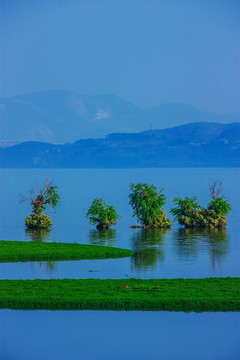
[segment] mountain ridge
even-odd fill
[[[15,167],[40,168],[125,168],[141,167],[143,168],[154,167],[239,167],[240,163],[240,123],[222,124],[201,122],[188,124],[166,129],[150,130],[137,133],[113,133],[103,138],[91,139],[81,139],[74,142],[61,145],[42,142],[26,142],[7,148],[0,149],[0,167],[6,168]]]
[[[0,114],[1,120],[0,124],[1,142],[43,141],[44,142],[59,143],[72,142],[79,138],[94,138],[103,137],[110,133],[129,132],[138,132],[153,128],[155,129],[172,127],[192,122],[214,122],[223,123],[240,122],[240,114],[233,113],[221,115],[211,113],[186,104],[164,104],[147,109],[142,109],[134,105],[130,102],[112,94],[104,95],[82,95],[71,91],[61,90],[49,90],[0,99]]]

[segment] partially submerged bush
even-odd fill
[[[133,215],[137,217],[138,221],[146,228],[169,228],[171,225],[171,221],[166,215],[162,208],[165,204],[166,200],[166,196],[162,193],[162,189],[158,192],[157,188],[153,185],[149,185],[145,183],[139,183],[135,185],[131,182],[130,187],[131,192],[129,196],[130,200],[130,204],[134,211]]]
[[[205,209],[201,208],[203,209],[197,210],[189,210],[188,214],[186,215],[180,216],[178,219],[179,224],[185,226],[185,228],[216,228],[224,226],[226,226],[227,222],[226,217],[211,210]]]
[[[29,229],[38,228],[45,228],[45,229],[49,228],[52,224],[51,218],[45,214],[41,214],[31,213],[30,216],[25,219],[25,223],[26,225]]]
[[[183,199],[179,198],[174,198],[173,202],[177,205],[176,207],[171,209],[170,211],[175,217],[178,221],[179,224],[185,226],[185,228],[219,228],[227,225],[227,221],[226,217],[232,209],[224,196],[219,197],[221,190],[221,185],[223,184],[213,181],[211,185],[209,184],[210,193],[212,197],[207,208],[207,209],[199,206],[198,201],[196,197],[187,198]]]
[[[96,198],[93,202],[86,215],[86,216],[89,220],[90,224],[94,225],[97,224],[97,228],[100,229],[106,229],[113,225],[116,225],[117,221],[120,217],[120,216],[114,206],[110,206],[106,204],[104,200],[100,198]]]

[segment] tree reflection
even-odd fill
[[[133,268],[135,268],[139,271],[143,269],[145,270],[151,267],[153,268],[157,266],[157,261],[164,261],[164,241],[166,234],[169,230],[157,229],[143,229],[139,230],[134,230],[134,232],[131,239],[132,243],[132,248],[134,252],[133,256],[131,257],[132,263]]]
[[[25,229],[25,235],[27,239],[28,240],[36,242],[49,242],[53,240],[52,235],[52,231],[49,229]],[[42,261],[40,262],[35,262],[31,263],[33,268],[37,268],[40,272],[43,268],[46,277],[50,277],[49,276],[56,268],[57,262],[55,261]]]
[[[211,259],[212,270],[214,271],[217,263],[221,268],[221,263],[224,258],[227,254],[229,249],[229,241],[227,231],[224,227],[221,229],[179,229],[173,233],[173,237],[176,242],[178,255],[185,258],[196,258],[200,252],[204,251],[207,249],[209,252]]]
[[[223,229],[213,229],[209,235],[209,247],[212,263],[212,269],[214,272],[216,264],[218,264],[220,268],[221,266],[221,262],[225,257],[228,253],[229,249],[229,241],[227,231],[224,227]]]
[[[32,262],[31,264],[32,268],[37,268],[38,272],[39,271],[43,270],[47,279],[56,269],[57,265],[57,261],[43,261],[39,262]]]
[[[179,257],[182,258],[190,258],[192,259],[197,257],[198,251],[198,233],[196,230],[190,229],[179,229],[175,231],[173,231],[173,238],[175,242],[176,240],[177,246],[177,252]]]
[[[89,242],[90,244],[95,245],[115,246],[116,240],[116,230],[114,229],[92,229],[88,231]]]
[[[36,242],[45,242],[52,241],[52,233],[50,229],[25,229],[25,235],[28,240]]]

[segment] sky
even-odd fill
[[[101,94],[112,94],[117,95],[143,108],[151,107],[165,103],[186,103],[214,113],[240,112],[240,0],[0,0],[0,44],[1,50],[0,73],[0,97],[7,97],[45,90],[62,89],[90,95]]]

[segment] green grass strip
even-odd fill
[[[154,311],[156,310],[194,312],[213,311],[240,311],[240,278],[234,278],[229,277],[223,278],[183,279],[169,279],[145,280],[139,279],[103,280],[95,279],[29,280],[0,280],[0,308],[11,309],[38,310],[36,309],[59,310],[146,310]]]
[[[14,241],[6,241],[2,240],[0,243],[0,262],[15,262],[38,261],[49,261],[74,260],[97,259],[119,258],[132,256],[133,252],[130,250],[104,246],[90,245],[86,245],[74,243],[46,243],[36,242]]]

